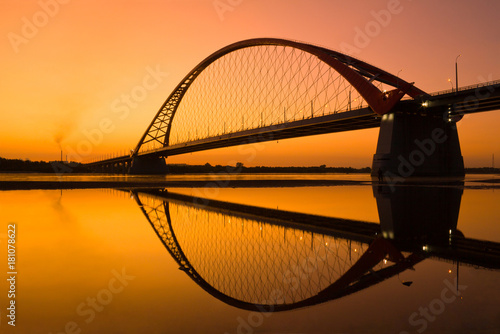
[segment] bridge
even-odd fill
[[[133,190],[132,194],[150,225],[181,270],[208,293],[226,303],[239,308],[263,312],[278,312],[317,304],[344,297],[379,283],[415,266],[422,261],[429,258],[498,270],[500,266],[500,243],[465,238],[457,229],[458,207],[462,191],[454,187],[445,189],[427,188],[434,195],[451,195],[449,199],[445,199],[443,214],[426,225],[424,220],[435,210],[420,210],[415,219],[421,219],[421,227],[391,211],[395,208],[400,211],[413,210],[399,198],[415,196],[413,190],[395,195],[375,187],[374,191],[379,207],[380,224],[375,223],[306,214],[218,201],[172,193],[162,189]],[[388,199],[394,207],[388,211],[384,204]]]
[[[319,46],[282,39],[261,38],[242,41],[227,46],[210,55],[189,72],[168,97],[155,116],[131,154],[85,164],[92,170],[102,172],[143,174],[167,172],[165,158],[170,156],[251,143],[346,131],[380,127],[377,150],[374,156],[372,172],[377,174],[378,170],[405,177],[410,176],[401,166],[402,158],[412,164],[412,176],[464,175],[464,167],[455,123],[466,114],[500,109],[500,81],[490,82],[449,91],[430,94],[394,75],[356,58]]]

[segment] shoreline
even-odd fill
[[[129,188],[226,188],[253,188],[276,187],[296,187],[319,186],[367,185],[372,183],[366,181],[332,180],[190,180],[188,181],[157,181],[153,182],[137,181],[0,181],[0,191],[5,190],[32,190],[87,189],[110,188],[116,189]]]
[[[125,188],[129,189],[150,188],[270,188],[303,187],[346,186],[391,186],[386,182],[379,183],[375,178],[369,181],[343,180],[319,180],[301,179],[285,180],[281,179],[259,180],[189,180],[167,181],[136,181],[132,180],[110,181],[4,181],[0,181],[0,191],[17,190],[51,190],[74,189],[121,189]],[[411,179],[404,182],[391,185],[396,187],[407,186],[446,186],[479,189],[500,188],[500,179],[475,180],[467,181],[471,183],[484,183],[480,185],[464,185],[464,181],[453,179],[447,180]]]

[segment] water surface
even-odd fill
[[[451,213],[429,229],[424,221],[419,225],[416,203],[403,208],[410,226],[401,220],[400,210],[386,205],[400,205],[391,193],[368,184],[327,187],[253,188],[182,188],[144,191],[92,190],[41,190],[0,192],[0,208],[2,215],[0,242],[6,245],[8,224],[16,224],[17,267],[16,296],[16,329],[8,325],[6,315],[8,287],[4,280],[0,286],[2,320],[0,324],[2,333],[60,333],[80,330],[84,333],[465,333],[473,332],[498,333],[500,326],[500,303],[499,271],[446,258],[448,228],[466,238],[500,243],[500,190],[472,182],[480,177],[466,180],[464,188],[436,191],[429,187],[401,187],[397,198],[410,201],[417,195],[428,194],[427,208],[437,203]],[[312,217],[307,225],[288,220],[286,211],[341,219],[361,227],[349,232],[314,226],[321,219]],[[175,194],[205,198],[244,205],[240,208],[218,207]],[[367,175],[331,175],[327,178],[371,181]],[[409,241],[407,233],[415,226],[419,235]],[[418,258],[424,254],[421,242],[428,244],[430,257]],[[199,175],[203,180],[214,181],[214,175]],[[452,222],[458,198],[458,218]],[[273,210],[259,214],[254,207]],[[277,213],[282,219],[262,217]],[[368,257],[381,251],[382,258]],[[4,255],[1,268],[8,268]],[[378,235],[368,232],[380,227]],[[55,177],[34,175],[37,179]],[[111,178],[107,176],[90,176],[90,178]],[[406,261],[396,261],[397,256],[402,256]],[[483,258],[488,258],[488,250],[484,250]],[[326,177],[297,175],[292,177]]]

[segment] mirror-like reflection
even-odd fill
[[[373,186],[373,190],[377,204],[381,226],[384,237],[408,242],[417,238],[423,238],[437,243],[447,241],[450,233],[456,232],[461,200],[463,192],[463,182],[459,182],[454,186],[431,186],[423,185],[392,187],[387,185]]]
[[[321,303],[349,295],[403,272],[428,257],[456,261],[456,263],[500,269],[500,244],[465,238],[457,228],[457,222],[463,188],[458,187],[401,187],[377,186],[373,188],[379,210],[380,224],[304,214],[193,197],[160,190],[133,191],[133,195],[145,216],[168,251],[183,271],[204,290],[225,303],[244,309],[262,311],[283,311]],[[408,287],[412,282],[401,282]]]
[[[150,189],[135,192],[108,190],[66,190],[0,191],[0,206],[5,224],[0,233],[0,243],[6,242],[8,224],[16,223],[19,279],[16,283],[16,326],[12,332],[7,322],[2,322],[0,332],[45,333],[63,333],[73,326],[74,332],[103,333],[288,333],[398,333],[402,332],[461,333],[465,322],[473,331],[494,332],[499,327],[497,307],[500,296],[498,285],[500,258],[498,254],[500,209],[497,205],[500,194],[497,189],[466,181],[464,186],[454,185],[426,187],[420,184],[373,187],[368,185],[244,188],[171,188],[167,191]],[[4,311],[8,301],[5,294],[0,300]],[[6,292],[10,290],[5,279],[0,290]],[[434,220],[432,210],[442,211]]]
[[[437,185],[420,185],[393,187],[386,185],[372,187],[377,202],[382,234],[386,238],[391,239],[399,248],[410,251],[422,250],[429,256],[436,256],[440,258],[487,268],[500,268],[500,259],[499,244],[482,240],[476,240],[466,237],[457,226],[463,189],[463,182],[456,182],[455,184],[443,186]]]

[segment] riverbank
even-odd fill
[[[63,181],[59,182],[55,181],[0,181],[0,190],[34,190],[57,189],[85,189],[108,188],[117,189],[130,188],[232,188],[237,188],[288,187],[305,187],[357,185],[367,185],[371,182],[360,181],[340,180],[319,180],[295,179],[293,180],[195,180],[173,181],[156,181],[152,182],[144,181],[125,180],[121,181]]]
[[[218,179],[186,180],[161,180],[153,179],[149,180],[145,179],[101,180],[84,180],[80,181],[70,180],[55,181],[51,180],[4,180],[0,181],[0,190],[24,190],[79,189],[134,189],[157,188],[271,188],[304,187],[345,186],[367,185],[394,186],[449,186],[469,188],[500,188],[500,179],[476,179],[467,181],[465,185],[463,180],[451,179],[440,179],[440,180],[420,178],[408,179],[403,182],[392,184],[385,182],[379,182],[375,178],[360,180],[305,179]]]

